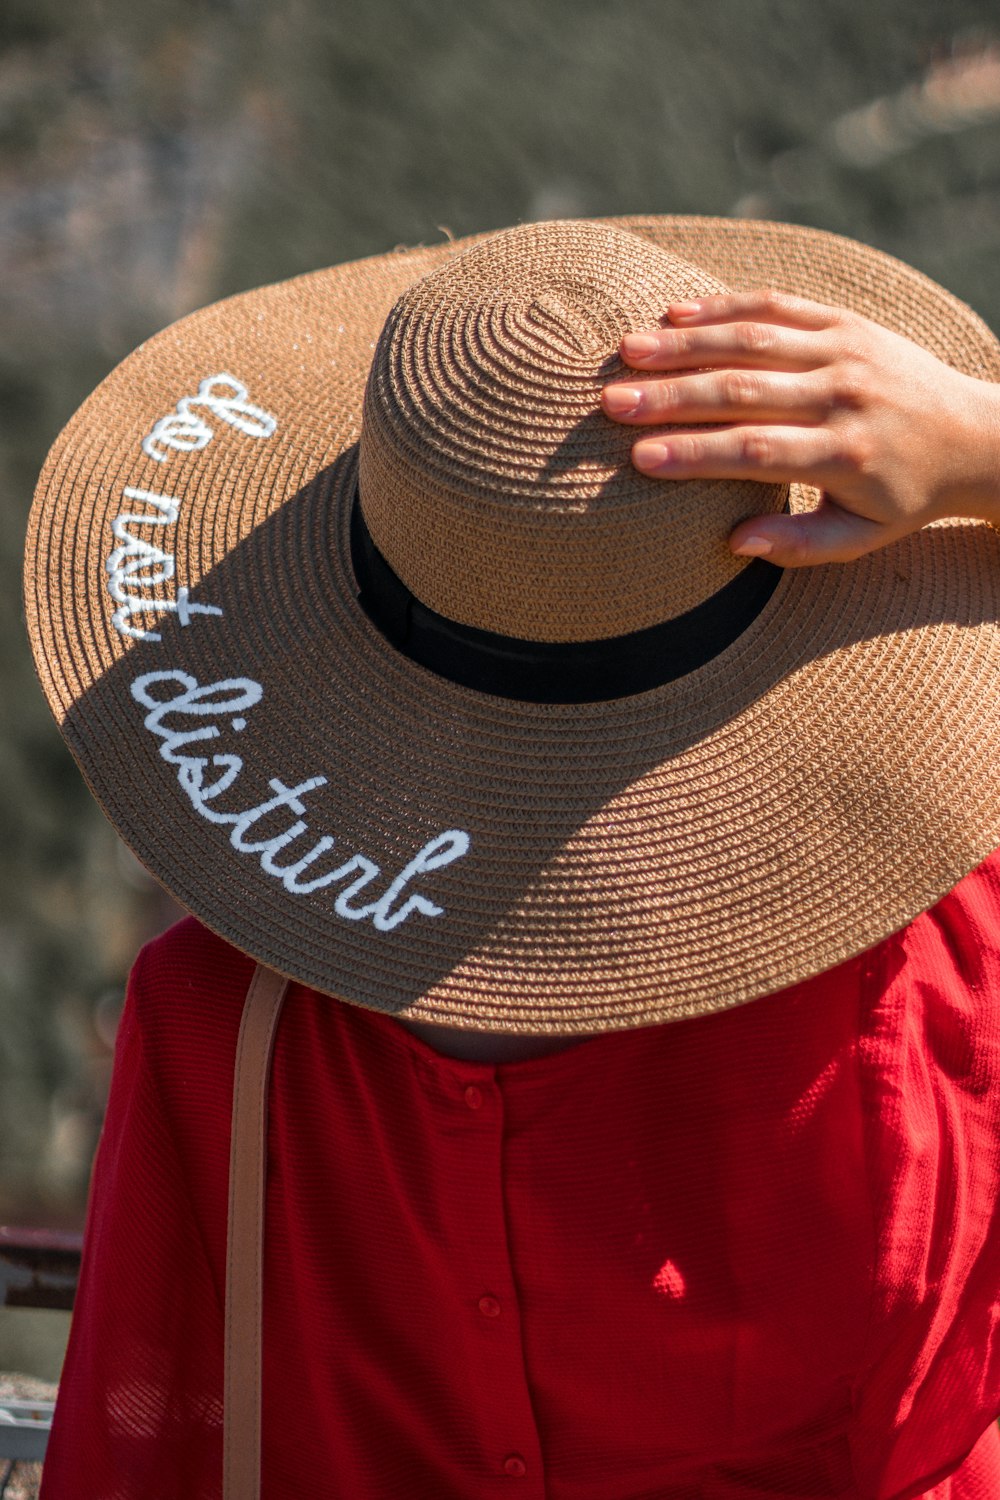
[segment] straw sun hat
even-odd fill
[[[978,522],[944,522],[852,564],[788,572],[732,557],[724,539],[743,516],[815,503],[809,491],[731,482],[662,483],[630,467],[631,432],[603,418],[597,403],[623,333],[656,323],[669,299],[767,285],[854,308],[915,339],[966,373],[1000,380],[1000,348],[971,311],[922,275],[859,244],[799,227],[695,217],[526,225],[496,236],[375,257],[260,289],[197,312],[144,344],[108,377],[59,436],[38,486],[27,550],[27,616],[39,674],[62,730],[104,810],[146,867],[201,920],[262,963],[353,1003],[455,1025],[514,1031],[601,1031],[724,1009],[827,968],[898,929],[949,889],[999,842],[1000,536]]]

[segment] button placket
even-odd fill
[[[477,1073],[471,1081],[467,1072],[452,1095],[464,1119],[460,1129],[463,1174],[468,1185],[465,1248],[462,1274],[474,1277],[466,1304],[476,1375],[470,1384],[478,1394],[481,1453],[489,1475],[521,1480],[517,1494],[541,1500],[545,1492],[539,1439],[527,1379],[519,1309],[514,1286],[506,1219],[503,1148],[504,1132],[503,1095],[497,1079]]]

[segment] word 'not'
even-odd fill
[[[119,545],[107,557],[108,590],[119,607],[112,615],[112,623],[119,633],[140,640],[161,640],[159,632],[130,624],[131,616],[175,612],[182,626],[187,626],[194,614],[222,615],[223,611],[217,606],[190,602],[187,586],[178,587],[175,599],[158,598],[151,592],[159,585],[172,581],[175,575],[175,559],[173,554],[130,532],[128,528],[141,525],[168,526],[178,520],[180,503],[177,499],[127,485],[123,490],[124,497],[152,506],[152,514],[120,513],[111,523],[112,534]]]

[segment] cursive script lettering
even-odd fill
[[[106,563],[108,591],[118,607],[112,614],[112,624],[120,634],[136,639],[160,641],[161,633],[130,623],[134,616],[176,613],[182,626],[188,626],[195,614],[222,615],[222,610],[216,606],[191,602],[187,586],[178,588],[174,599],[158,598],[146,592],[173,581],[175,574],[175,555],[130,532],[129,527],[173,525],[178,518],[180,503],[177,499],[127,485],[123,492],[127,499],[143,502],[152,508],[152,514],[120,513],[111,523],[113,537],[119,544],[108,556]]]
[[[459,829],[446,830],[425,844],[374,901],[356,906],[353,899],[381,876],[380,866],[359,851],[328,868],[337,839],[327,832],[314,839],[308,824],[306,797],[328,783],[325,775],[312,776],[291,786],[275,776],[268,783],[272,796],[239,811],[223,811],[215,804],[235,786],[243,769],[243,759],[235,754],[199,754],[222,735],[222,723],[237,734],[246,727],[245,713],[262,701],[263,687],[253,679],[240,676],[202,685],[188,672],[172,669],[141,674],[131,685],[132,697],[147,710],[143,723],[160,740],[159,755],[177,770],[178,782],[197,813],[209,822],[229,828],[229,842],[237,852],[256,856],[264,873],[279,880],[290,894],[302,894],[340,884],[333,908],[340,917],[353,921],[370,920],[377,931],[391,931],[416,913],[431,918],[445,914],[443,908],[410,886],[418,876],[428,874],[464,856],[470,848],[469,834]],[[308,844],[303,853],[291,848]]]
[[[179,398],[174,411],[159,419],[142,441],[142,450],[155,461],[161,463],[170,457],[168,450],[187,452],[203,449],[213,438],[215,430],[205,418],[204,412],[238,430],[247,436],[260,439],[271,437],[277,428],[277,418],[249,401],[247,387],[229,373],[221,372],[201,380],[196,395]]]

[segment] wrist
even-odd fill
[[[1000,384],[970,379],[971,391],[967,409],[968,437],[965,450],[968,462],[962,477],[958,501],[951,513],[980,518],[1000,530]]]

